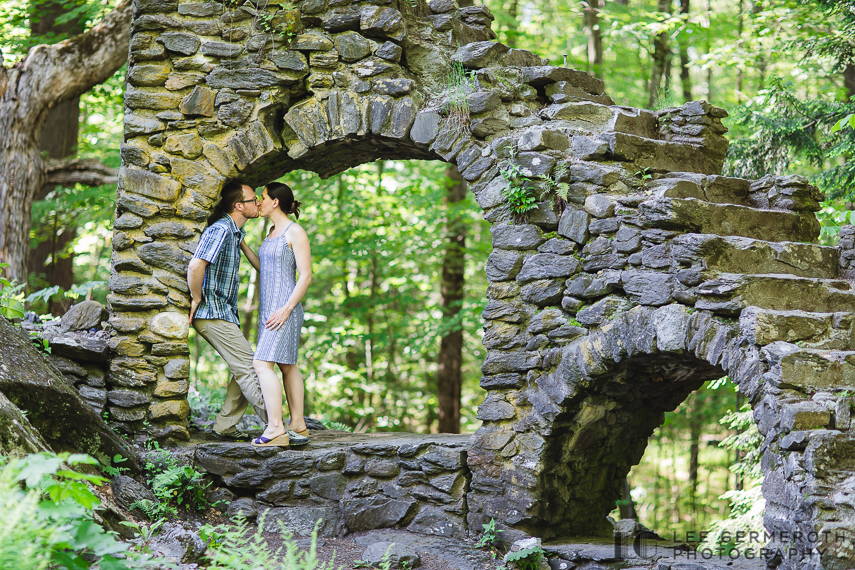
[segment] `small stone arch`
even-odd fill
[[[478,416],[484,422],[469,444],[472,484],[467,496],[469,527],[474,532],[491,517],[510,532],[551,536],[602,531],[618,482],[641,456],[646,440],[663,416],[704,381],[728,373],[753,404],[764,442],[768,490],[767,528],[779,530],[849,524],[833,494],[849,484],[843,475],[854,471],[836,450],[849,449],[850,359],[853,292],[844,277],[851,273],[853,237],[844,230],[843,251],[816,245],[820,193],[801,176],[769,177],[754,181],[719,176],[727,147],[722,109],[697,101],[656,112],[615,105],[598,79],[577,70],[551,66],[536,54],[497,44],[485,6],[459,8],[453,0],[300,0],[293,12],[281,13],[264,4],[135,0],[109,296],[113,331],[108,400],[110,419],[131,432],[149,419],[159,437],[187,438],[188,347],[186,266],[224,183],[237,178],[258,185],[297,168],[328,176],[379,158],[441,160],[457,166],[492,226],[493,250],[489,258],[482,387],[487,392]],[[501,171],[513,163],[526,178],[566,185],[567,208],[557,211],[548,192],[537,191],[538,204],[525,221],[515,220],[501,194],[508,183]],[[449,128],[436,101],[453,63],[465,69],[473,90],[466,99],[471,119],[467,128]],[[259,23],[259,10],[293,23],[300,31],[286,46]]]
[[[739,327],[706,311],[695,311],[679,303],[656,308],[640,306],[615,314],[595,332],[578,337],[577,341],[544,355],[543,368],[550,371],[518,379],[513,392],[490,393],[478,413],[485,421],[470,443],[469,463],[471,470],[470,525],[494,518],[516,529],[546,539],[569,536],[611,535],[612,529],[606,518],[631,467],[639,463],[651,435],[664,421],[664,413],[672,411],[706,381],[722,377],[741,363],[741,358],[757,351],[740,346]]]

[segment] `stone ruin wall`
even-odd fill
[[[207,443],[186,446],[177,452],[182,462],[213,475],[216,485],[210,499],[229,501],[228,516],[242,515],[249,520],[263,520],[263,529],[276,532],[281,522],[297,536],[309,538],[319,518],[318,537],[333,537],[352,532],[397,527],[424,534],[461,539],[468,537],[466,496],[470,476],[466,463],[466,448],[469,437],[465,435],[433,435],[387,434],[381,436],[314,433],[311,449],[298,450],[256,449],[245,444]]]
[[[493,517],[507,532],[550,536],[601,532],[620,484],[663,417],[704,381],[729,374],[752,403],[764,443],[768,529],[821,528],[852,525],[849,417],[853,294],[846,280],[855,265],[851,233],[844,231],[840,250],[815,245],[820,227],[814,215],[821,197],[803,176],[767,177],[756,182],[719,176],[727,146],[722,110],[700,101],[656,112],[613,105],[601,81],[579,71],[549,66],[538,55],[496,44],[486,7],[457,8],[452,0],[435,0],[428,5],[394,1],[304,0],[289,12],[248,2],[240,6],[172,0],[139,0],[135,3],[110,288],[111,357],[105,374],[106,410],[115,427],[134,433],[148,420],[159,437],[187,438],[188,347],[186,266],[225,181],[239,178],[258,185],[297,168],[328,176],[377,158],[441,160],[456,164],[493,226],[485,320],[484,402],[477,413],[483,424],[470,443],[467,462],[471,473],[466,515],[470,530]],[[528,177],[551,176],[569,185],[567,208],[558,216],[545,194],[524,223],[514,223],[501,195],[506,183],[500,172],[511,162]],[[450,129],[436,100],[453,61],[474,72],[469,129]],[[298,20],[302,29],[288,46],[259,29],[258,11],[270,13],[274,22]]]

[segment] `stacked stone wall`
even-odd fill
[[[211,475],[216,482],[210,498],[229,502],[228,514],[262,522],[265,530],[278,532],[280,522],[297,536],[309,537],[319,519],[318,536],[328,537],[377,528],[405,528],[413,532],[462,539],[468,535],[466,497],[470,475],[465,460],[469,436],[441,435],[430,436],[401,434],[356,435],[339,432],[315,432],[310,450],[257,449],[245,444],[217,443],[192,444],[173,451],[181,461]]]
[[[467,457],[472,480],[459,528],[477,529],[492,517],[508,532],[548,536],[609,531],[604,522],[629,468],[641,458],[649,434],[701,382],[728,374],[753,403],[763,435],[771,504],[767,525],[849,524],[844,503],[833,494],[839,473],[851,473],[842,456],[806,442],[802,471],[789,437],[794,431],[847,450],[843,403],[854,294],[848,282],[852,234],[845,229],[839,250],[816,245],[820,194],[803,176],[769,177],[754,181],[719,176],[727,147],[724,110],[700,101],[656,112],[614,105],[600,80],[576,70],[550,66],[539,55],[498,44],[490,27],[492,16],[484,6],[460,8],[451,0],[434,0],[428,4],[377,0],[303,0],[288,12],[251,2],[232,4],[137,0],[132,36],[110,293],[113,356],[106,378],[110,417],[129,432],[148,419],[160,437],[187,438],[187,264],[225,181],[264,183],[297,168],[328,176],[379,158],[444,160],[457,166],[492,226],[493,250],[488,259],[482,387],[487,393],[477,415],[484,423],[472,439]],[[249,477],[245,488],[273,486],[272,459],[255,459],[238,445],[223,477]],[[525,184],[536,196],[536,208],[520,216],[505,199],[508,184]],[[398,484],[377,485],[385,500],[421,499],[399,481],[409,471],[400,450]],[[813,367],[835,370],[822,387],[804,384]],[[268,21],[297,33],[287,41],[265,27]],[[449,102],[465,96],[467,112],[456,115]],[[453,92],[451,76],[464,68],[462,91]],[[795,322],[815,332],[803,339],[791,330]],[[818,435],[794,418],[811,417]],[[237,475],[238,464],[256,475]]]

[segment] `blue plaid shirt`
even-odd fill
[[[238,315],[239,266],[241,257],[240,244],[246,234],[244,230],[237,227],[233,219],[227,214],[204,230],[193,257],[208,261],[202,291],[202,300],[193,319],[218,319],[228,321],[240,326]]]

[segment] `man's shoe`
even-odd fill
[[[289,437],[290,445],[293,446],[300,446],[308,444],[310,442],[310,438],[306,436],[292,430],[287,430],[286,432]],[[302,433],[308,434],[308,430],[304,430]]]
[[[212,429],[208,435],[209,439],[224,441],[245,442],[250,441],[250,436],[246,433],[238,429],[228,432],[218,432]]]

